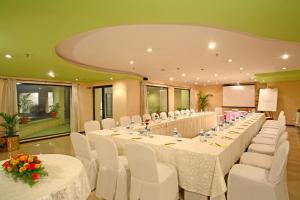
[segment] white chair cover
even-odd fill
[[[174,114],[176,115],[174,116],[180,116],[181,115],[180,111],[176,110]]]
[[[174,116],[174,112],[173,111],[169,111],[168,114],[169,117],[173,118]]]
[[[101,121],[102,125],[103,130],[104,129],[109,129],[117,127],[116,126],[115,120],[111,118],[106,118]]]
[[[133,115],[131,119],[132,122],[140,124],[142,123],[142,120],[140,115]]]
[[[171,166],[166,165],[161,163],[157,163],[156,158],[154,151],[150,148],[144,145],[132,143],[126,145],[125,149],[127,154],[129,165],[131,173],[131,183],[130,200],[136,200],[140,199],[145,200],[173,200],[178,199],[178,186],[177,173],[175,169]]]
[[[81,161],[85,169],[88,176],[89,181],[91,189],[93,190],[95,188],[96,184],[96,180],[98,168],[95,156],[92,154],[89,143],[87,139],[84,135],[74,132],[70,134],[72,144],[76,157],[77,158]]]
[[[191,113],[195,113],[195,110],[194,109],[190,109]]]
[[[160,118],[163,119],[167,119],[167,115],[166,112],[161,112],[160,114]]]
[[[145,114],[144,113],[143,118],[144,123],[146,119],[147,121],[147,119],[150,120],[151,120],[151,118],[150,114]]]
[[[129,116],[124,116],[119,119],[120,123],[120,124],[122,127],[126,127],[127,125],[131,123],[131,120]]]
[[[96,197],[103,198],[107,200],[128,200],[128,192],[127,178],[129,174],[127,173],[128,169],[127,161],[125,157],[126,162],[122,162],[118,155],[118,151],[116,146],[112,139],[97,135],[97,140],[96,138],[95,144],[99,162],[100,163],[97,182],[96,193]]]
[[[184,110],[182,110],[180,111],[181,115],[185,115],[186,113],[186,111]]]
[[[88,121],[84,123],[84,127],[85,133],[92,132],[90,131],[100,130],[100,125],[99,121],[95,121],[95,120],[93,121]]]
[[[156,113],[152,113],[151,116],[152,120],[156,120],[156,116],[160,116]]]
[[[191,112],[189,109],[186,109],[185,112],[188,116]]]

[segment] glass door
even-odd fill
[[[100,121],[105,118],[112,118],[113,113],[112,106],[113,96],[112,91],[112,87],[111,85],[109,86],[101,86],[95,87],[93,88],[94,100],[94,119],[98,121]]]

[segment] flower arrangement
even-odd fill
[[[155,117],[156,120],[159,119],[159,116],[156,112]]]
[[[48,176],[48,173],[47,173],[42,165],[41,160],[39,160],[38,156],[34,156],[26,154],[18,154],[9,160],[3,163],[2,166],[3,169],[8,175],[9,173],[16,182],[19,179],[25,183],[30,184],[28,185],[32,186],[36,183],[37,183],[38,179],[43,176]]]

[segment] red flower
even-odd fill
[[[36,162],[38,164],[42,163],[41,162],[41,161],[37,159]]]
[[[32,180],[35,180],[39,178],[39,174],[35,173],[34,172],[31,176]]]
[[[6,161],[6,162],[2,164],[2,167],[6,170],[9,166],[10,165],[9,162],[10,161]]]
[[[30,170],[34,170],[35,168],[35,163],[32,163],[28,165],[27,169]]]

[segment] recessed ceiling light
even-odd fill
[[[169,80],[172,81],[175,79],[172,77],[170,77]]]
[[[13,56],[10,54],[5,54],[4,57],[8,59],[11,59]]]
[[[286,70],[287,68],[286,67],[282,67],[282,70]]]
[[[254,79],[255,82],[258,80]]]
[[[133,61],[128,62],[132,65],[133,63],[134,65],[134,61]]]
[[[201,78],[198,77],[195,79],[199,80]]]
[[[265,82],[265,80],[262,81]]]
[[[78,81],[80,79],[77,78],[74,80]]]
[[[211,80],[206,81],[209,83],[210,81]]]
[[[49,71],[48,74],[50,77],[54,78],[55,76],[54,72],[53,71]]]
[[[216,73],[213,75],[216,77],[218,77],[218,74]]]
[[[184,77],[187,75],[184,73],[182,73],[181,76]]]
[[[244,70],[244,68],[242,67],[240,67],[240,71]]]
[[[232,59],[228,59],[228,61],[230,64],[233,60]]]
[[[113,80],[113,77],[110,77],[110,80]]]
[[[289,55],[287,54],[283,54],[282,56],[282,60],[283,59],[285,60],[289,58]]]
[[[193,83],[196,85],[198,85],[198,82]]]
[[[215,42],[211,42],[208,44],[208,48],[211,49],[215,49],[216,45],[216,43]]]
[[[251,79],[254,80],[255,78],[255,76],[252,76]]]
[[[151,48],[147,48],[147,52],[152,52],[154,50]]]

